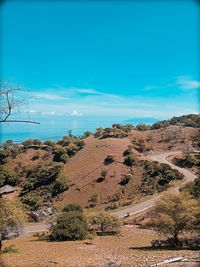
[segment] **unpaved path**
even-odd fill
[[[194,180],[196,177],[195,175],[183,168],[181,168],[171,163],[166,160],[167,157],[182,153],[181,151],[174,151],[172,152],[168,152],[157,154],[152,155],[148,156],[149,161],[150,160],[157,161],[161,163],[165,163],[169,165],[174,169],[176,169],[185,176],[185,178],[184,182],[180,185],[174,188],[175,191],[177,191],[182,187],[189,182],[194,181]],[[122,218],[128,215],[126,214],[133,215],[139,213],[145,210],[149,209],[154,206],[156,202],[162,195],[162,194],[159,195],[141,203],[135,205],[131,207],[115,212],[111,213],[121,218]]]

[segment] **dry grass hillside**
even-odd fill
[[[156,153],[165,152],[171,150],[187,150],[193,148],[197,148],[198,144],[199,128],[173,126],[149,131],[143,131],[131,130],[127,137],[119,138],[108,137],[106,138],[95,137],[92,135],[84,139],[85,145],[82,149],[78,150],[64,165],[63,173],[69,179],[71,186],[62,193],[57,195],[53,200],[55,206],[62,207],[66,204],[73,203],[77,203],[84,207],[92,207],[101,204],[107,205],[111,207],[121,205],[126,205],[138,198],[145,195],[141,190],[144,185],[144,161],[149,153]],[[36,148],[29,148],[20,153],[15,157],[8,157],[7,161],[5,165],[13,171],[20,172],[22,181],[28,179],[22,176],[28,170],[33,167],[38,165],[45,166],[53,161],[52,150],[45,149],[41,146]],[[124,153],[127,149],[136,156],[136,161],[133,166],[128,166],[124,164]],[[107,155],[113,155],[114,159],[112,163],[106,165],[104,161]],[[130,181],[124,185],[120,184],[121,180],[126,175],[131,175]],[[103,171],[105,175],[105,179],[101,179]],[[49,186],[48,190],[52,190]]]

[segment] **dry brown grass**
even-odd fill
[[[21,237],[14,240],[4,241],[3,248],[12,244],[20,251],[16,254],[5,254],[1,257],[4,263],[7,267],[14,267],[18,266],[23,267],[34,267],[65,266],[82,266],[80,267],[87,266],[109,266],[105,264],[116,259],[123,264],[120,266],[149,266],[152,264],[171,257],[182,256],[190,256],[195,252],[188,250],[149,250],[148,247],[150,246],[151,240],[157,238],[156,234],[149,230],[139,229],[133,226],[124,226],[120,234],[116,236],[107,236],[97,237],[93,240],[61,242],[54,242],[38,241],[33,237]]]

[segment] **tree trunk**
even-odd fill
[[[174,236],[175,245],[178,246],[179,244],[178,233],[175,233]]]

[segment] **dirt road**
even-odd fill
[[[182,187],[189,182],[193,181],[196,177],[196,176],[185,169],[183,168],[181,168],[167,161],[166,158],[173,155],[179,154],[182,152],[180,151],[172,151],[174,152],[169,152],[158,154],[156,154],[148,156],[149,161],[150,160],[157,161],[161,163],[166,163],[170,165],[173,169],[177,169],[180,172],[185,176],[185,179],[183,183],[175,188],[173,189],[176,191],[177,191]],[[129,215],[133,215],[141,212],[145,210],[149,209],[154,206],[156,202],[162,195],[161,193],[160,195],[152,198],[148,200],[141,203],[135,205],[135,206],[124,209],[120,211],[114,212],[112,214],[117,216],[121,218],[125,217],[129,212]]]

